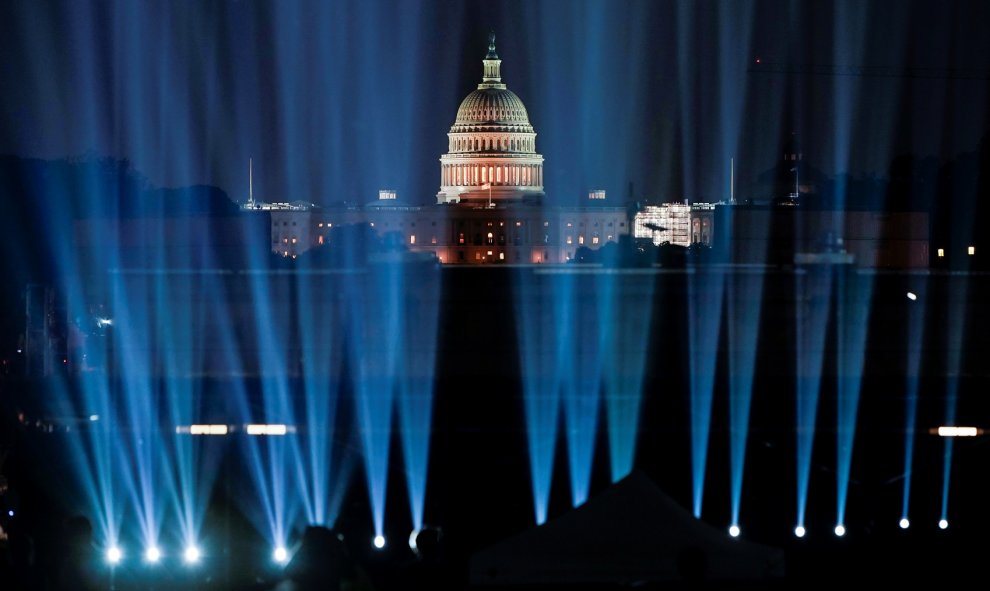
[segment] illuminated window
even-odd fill
[[[321,221],[319,224],[318,222],[318,227],[321,228],[323,227],[323,223]]]
[[[550,224],[549,221],[544,221],[544,227],[549,227]]]
[[[437,244],[437,240],[436,236],[433,236],[431,239],[431,244],[435,245]]]
[[[975,246],[969,246],[967,251],[969,256],[975,255]]]
[[[596,245],[599,244],[599,238],[596,234],[592,239],[592,244]]]
[[[607,237],[607,241],[611,241],[613,240],[613,236],[612,235],[608,235]]]
[[[944,250],[943,248],[939,248],[938,250],[937,248],[937,256],[940,258],[944,257]]]
[[[298,238],[294,237],[291,240],[292,245],[297,243],[297,239]]]
[[[583,245],[584,243],[584,237],[583,235],[579,235],[578,240],[578,244]]]
[[[287,257],[288,255],[288,251],[283,251],[283,257]]]
[[[566,225],[566,227],[570,228],[574,225],[570,222],[569,221]]]
[[[499,257],[500,260],[504,260],[505,259],[505,255],[504,252],[500,252]]]
[[[415,245],[416,241],[416,239],[415,235],[410,235],[409,237],[409,241],[410,245]]]
[[[284,244],[288,244],[288,238],[283,238],[283,242]]]
[[[319,235],[318,238],[318,244],[323,245],[324,243],[324,237],[323,235]]]
[[[516,224],[517,227],[521,227],[522,226],[522,222],[521,221],[517,221]]]
[[[465,244],[465,234],[462,232],[458,234],[458,244],[462,244],[461,245]]]
[[[491,256],[493,255],[493,251],[489,250],[488,252],[487,250],[487,256]]]
[[[573,242],[572,236],[568,235],[566,238],[566,244],[571,245]]]
[[[493,245],[494,243],[494,236],[492,232],[488,232],[487,237],[487,244],[489,245]]]

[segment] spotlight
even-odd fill
[[[806,531],[804,527],[799,525],[794,529],[794,533],[796,537],[801,538],[805,537]]]
[[[907,291],[907,298],[913,301],[916,301],[917,299],[917,295],[914,293],[909,291],[908,293]]]
[[[900,528],[903,529],[908,529],[910,525],[910,521],[906,518],[902,518],[899,523]]]
[[[411,550],[416,551],[417,549],[417,537],[421,531],[418,529],[414,529],[410,534],[408,542]]]
[[[147,562],[152,563],[157,563],[161,557],[161,553],[160,549],[156,546],[151,546],[146,550],[145,554],[145,558]]]
[[[280,564],[284,564],[288,562],[288,552],[284,546],[279,546],[274,549],[273,556],[274,561]]]
[[[111,546],[106,553],[106,558],[108,562],[112,565],[116,565],[122,560],[123,556],[122,552],[120,548],[116,546]]]
[[[730,526],[729,531],[730,536],[734,537],[734,538],[739,536],[740,534],[740,528],[735,524],[734,524]]]
[[[846,530],[844,526],[845,525],[839,524],[834,527],[834,532],[836,536],[841,537],[845,535],[846,531]]]
[[[188,564],[193,564],[198,562],[201,556],[201,552],[199,548],[194,545],[190,545],[185,549],[183,557],[184,557],[184,561]]]
[[[948,528],[948,521],[945,519],[941,519],[938,524],[939,528],[944,530]]]
[[[373,542],[375,548],[379,549],[383,549],[385,545],[385,540],[384,536],[380,535],[375,535]]]

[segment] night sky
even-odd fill
[[[247,158],[254,156],[256,197],[271,201],[366,202],[387,186],[412,203],[432,203],[439,184],[439,163],[459,101],[479,83],[488,30],[495,29],[504,82],[523,99],[538,133],[537,148],[546,158],[546,189],[551,201],[571,204],[596,187],[625,200],[631,189],[636,198],[714,200],[727,198],[729,157],[735,157],[741,191],[753,193],[755,177],[772,166],[790,132],[797,132],[806,157],[826,174],[886,175],[893,157],[905,153],[947,161],[978,148],[990,125],[990,4],[983,2],[801,2],[439,1],[290,2],[248,1],[49,2],[9,0],[0,4],[0,153],[54,159],[92,155],[126,158],[156,186],[214,184],[239,201],[247,198]],[[835,66],[839,74],[811,73],[810,66]],[[847,75],[857,67],[868,75]]]

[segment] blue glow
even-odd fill
[[[796,274],[796,358],[797,362],[796,385],[796,405],[797,521],[802,533],[805,520],[809,481],[825,346],[825,340],[832,290],[832,268],[810,268]]]
[[[690,373],[690,412],[693,492],[693,512],[696,519],[701,517],[715,375],[719,341],[723,297],[724,271],[697,268],[688,277],[688,294]]]
[[[837,521],[840,525],[844,522],[857,419],[871,301],[873,278],[870,274],[848,274],[839,276],[837,290],[838,335],[837,339],[838,359],[836,426],[837,490]]]
[[[414,531],[423,528],[432,424],[434,376],[436,360],[436,349],[440,298],[442,283],[439,268],[432,266],[419,269],[409,281],[409,290],[403,302],[404,315],[402,361],[404,365],[400,372],[397,405],[408,495]]]
[[[927,286],[927,276],[916,280],[913,288],[916,298],[908,306],[908,329],[905,405],[904,471],[902,501],[902,514],[901,527],[906,529],[908,524],[909,505],[913,470],[914,449],[917,417],[919,381],[921,357],[924,335],[924,326]]]
[[[954,275],[949,279],[947,304],[949,308],[947,312],[948,318],[946,341],[946,367],[944,421],[944,425],[955,425],[957,418],[959,379],[962,355],[965,308],[967,297],[968,278],[964,275]],[[947,523],[954,439],[953,437],[943,437],[943,473],[940,515],[942,521]]]
[[[645,374],[650,325],[653,313],[654,275],[623,275],[605,283],[607,287],[603,290],[601,316],[605,334],[603,379],[612,483],[616,482],[631,472],[635,461],[643,391],[643,379]],[[618,297],[624,302],[623,307],[616,304]],[[615,294],[621,284],[622,294]]]
[[[731,274],[728,291],[729,382],[729,418],[731,509],[732,523],[739,523],[740,511],[752,396],[753,383],[764,277],[762,272]]]
[[[572,276],[542,274],[530,269],[521,269],[516,275],[515,290],[515,305],[519,335],[520,364],[523,374],[523,398],[535,520],[538,525],[546,522],[557,435],[560,399],[560,375],[564,352],[572,345],[567,338],[568,334],[562,320],[567,317],[565,304],[570,301],[569,293]]]
[[[570,296],[574,300],[566,304],[562,326],[569,327],[562,333],[562,343],[570,343],[565,349],[561,373],[562,397],[572,499],[572,506],[579,506],[586,501],[590,484],[592,464],[600,401],[602,350],[602,330],[600,322],[588,322],[588,319],[598,318],[599,310],[595,302],[577,295],[585,292],[585,288],[571,286],[571,294],[563,293],[564,297]],[[579,281],[582,286],[590,283],[591,293],[602,293],[598,275],[581,275]]]

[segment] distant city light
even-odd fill
[[[228,435],[229,429],[227,425],[215,424],[193,424],[184,426],[181,425],[176,427],[176,433],[179,434],[202,435]]]
[[[944,530],[948,528],[948,521],[945,519],[941,519],[938,524],[939,528]]]
[[[907,291],[907,298],[913,301],[916,301],[917,299],[917,295],[914,293],[909,291],[908,293]]]
[[[145,555],[145,559],[150,563],[157,563],[161,557],[161,553],[160,549],[156,546],[151,546],[146,550]]]
[[[285,564],[288,560],[288,553],[285,547],[281,546],[276,547],[273,553],[273,557],[274,561],[280,564]]]
[[[836,536],[841,537],[845,535],[846,531],[846,530],[844,526],[845,525],[839,524],[834,527],[834,532]]]
[[[969,246],[967,251],[969,256],[975,255],[975,246]]]
[[[201,556],[201,552],[197,546],[191,545],[186,548],[184,552],[184,561],[188,564],[192,564],[198,562]]]
[[[373,542],[375,548],[380,549],[384,549],[386,541],[383,535],[375,535]]]
[[[910,525],[910,521],[906,518],[902,518],[899,523],[900,528],[903,529],[908,529]]]
[[[740,528],[736,525],[734,524],[730,526],[729,531],[730,536],[734,537],[734,538],[739,536],[740,534]]]
[[[805,528],[802,526],[797,526],[794,530],[795,537],[802,538],[805,536],[806,532]]]
[[[974,437],[982,434],[983,430],[976,427],[968,426],[939,426],[935,432],[939,437]]]
[[[106,558],[109,563],[113,565],[118,564],[122,560],[123,556],[121,549],[115,546],[111,546],[106,553]]]
[[[248,435],[257,435],[280,436],[286,435],[288,431],[287,425],[283,424],[248,424],[246,427],[246,431]]]

